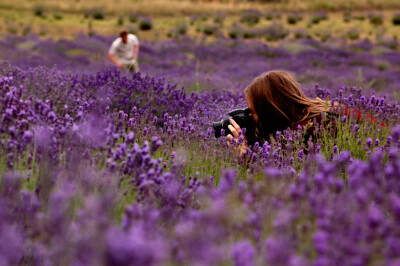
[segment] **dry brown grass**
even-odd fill
[[[202,14],[206,15],[217,11],[222,10],[228,14],[235,14],[247,9],[258,9],[262,11],[307,11],[326,10],[330,11],[349,10],[387,10],[400,8],[400,0],[337,0],[333,1],[323,0],[280,0],[271,1],[262,0],[256,1],[234,0],[210,0],[206,1],[202,0],[117,0],[113,1],[105,0],[25,0],[2,0],[0,4],[0,8],[4,9],[25,10],[32,10],[37,6],[43,6],[45,10],[53,11],[58,10],[63,12],[80,13],[95,8],[101,8],[110,15],[126,15],[130,12],[136,12],[142,14],[154,16],[172,16]]]

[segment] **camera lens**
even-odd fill
[[[213,128],[215,132],[215,137],[217,138],[221,136],[221,130],[224,129],[225,131],[225,135],[228,134],[229,128],[228,130],[228,126],[230,123],[229,119],[225,119],[218,122],[214,122],[213,124]]]

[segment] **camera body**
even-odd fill
[[[228,113],[231,117],[240,127],[241,128],[246,128],[246,132],[245,135],[248,140],[252,138],[252,136],[250,135],[254,133],[255,125],[254,121],[250,114],[251,113],[249,108],[245,108],[241,109],[237,109],[233,110]],[[230,131],[228,127],[230,124],[229,117],[228,119],[224,119],[218,122],[214,122],[212,126],[215,131],[215,137],[217,138],[221,136],[221,130],[224,129],[225,131],[225,135],[230,134]]]

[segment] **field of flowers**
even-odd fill
[[[400,97],[400,55],[395,44],[361,40],[343,47],[307,38],[284,42],[276,47],[257,41],[215,39],[212,43],[188,37],[161,42],[143,41],[140,54],[141,73],[132,75],[119,72],[104,57],[112,37],[94,35],[73,40],[44,40],[34,36],[12,36],[0,41],[0,113],[0,265],[348,265],[398,265],[400,261]],[[242,156],[225,142],[227,137],[215,138],[211,123],[226,118],[229,110],[246,106],[242,90],[257,74],[274,69],[286,69],[301,82],[306,95],[339,102],[336,135],[333,139],[329,128],[319,128],[323,136],[315,142],[303,143],[303,128],[291,129],[276,133],[276,143],[256,144]],[[353,114],[343,115],[343,107],[360,110],[364,118],[358,121]]]

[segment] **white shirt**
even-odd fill
[[[122,38],[120,37],[113,41],[113,42],[110,47],[108,52],[116,57],[117,60],[124,64],[131,64],[135,62],[135,60],[133,57],[134,48],[139,45],[139,41],[137,37],[136,36],[132,34],[128,34],[128,38],[127,43],[123,43]]]

